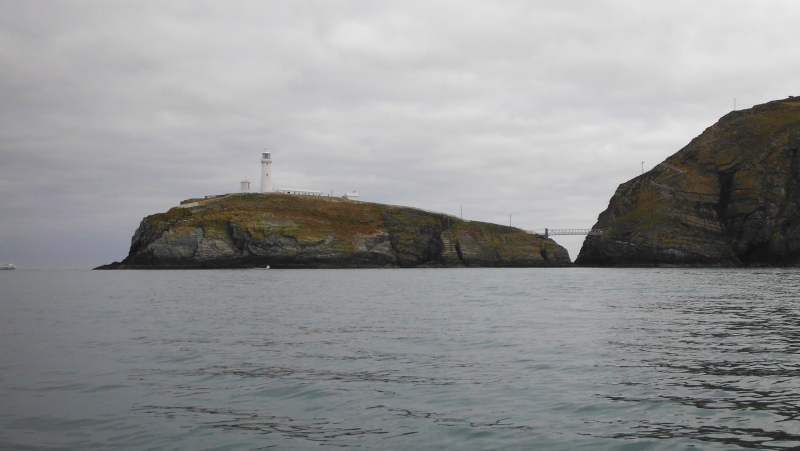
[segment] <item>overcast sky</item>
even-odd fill
[[[320,190],[339,196],[346,190],[358,190],[363,200],[418,207],[458,215],[463,204],[463,218],[508,224],[528,229],[592,226],[618,186],[674,153],[736,106],[742,108],[800,93],[800,1],[782,1],[598,1],[396,1],[52,1],[0,1],[0,262],[14,262],[21,268],[89,268],[126,257],[133,232],[144,216],[168,210],[186,198],[237,191],[243,178],[258,186],[260,151],[271,150],[275,185]],[[557,238],[575,259],[582,238]]]

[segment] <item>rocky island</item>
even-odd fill
[[[180,269],[269,267],[274,268],[363,268],[386,267],[531,267],[566,266],[571,264],[567,251],[552,240],[516,228],[481,222],[463,220],[454,216],[414,208],[350,201],[344,199],[267,193],[263,194],[233,194],[204,199],[190,199],[166,212],[146,217],[135,232],[127,258],[95,269]]]
[[[705,266],[800,266],[800,106],[800,98],[791,97],[727,114],[682,149],[648,172],[620,185],[594,227],[604,229],[603,235],[587,237],[576,261],[577,265],[598,266],[647,266],[682,265]]]

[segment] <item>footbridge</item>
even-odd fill
[[[603,234],[603,229],[552,229],[544,228],[542,234],[542,229],[533,230],[529,230],[526,232],[533,234],[539,235],[549,239],[550,236],[563,235],[577,235],[594,236],[598,236]]]

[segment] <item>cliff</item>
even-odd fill
[[[719,266],[800,265],[800,98],[790,97],[726,115],[683,148],[650,171],[619,186],[605,211],[601,213],[594,227],[604,229],[604,235],[587,237],[575,263],[581,265],[616,266],[668,265]]]
[[[563,266],[571,264],[567,251],[551,240],[514,228],[486,223],[462,220],[453,216],[411,208],[349,201],[335,198],[297,196],[272,193],[268,194],[236,194],[201,200],[192,198],[167,212],[146,217],[133,236],[129,255],[122,261],[103,266],[96,269],[236,268],[256,267],[301,268],[428,267],[516,267]]]

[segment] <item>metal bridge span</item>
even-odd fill
[[[561,235],[579,235],[598,236],[603,234],[603,229],[551,229],[545,228],[542,234],[540,230],[536,231],[527,231],[530,233],[540,235],[546,238],[550,236]]]

